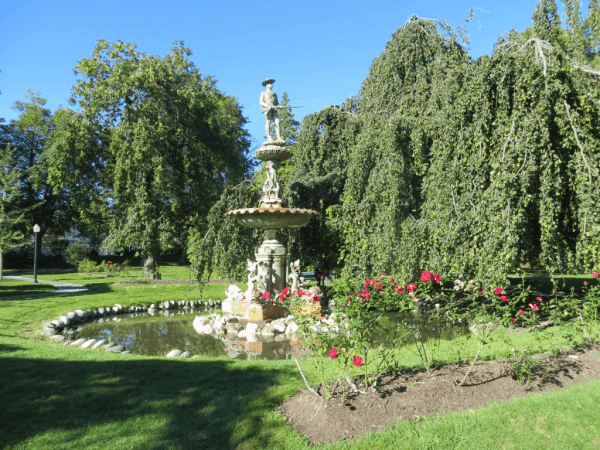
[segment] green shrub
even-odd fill
[[[98,267],[96,263],[86,258],[82,259],[84,260],[79,261],[78,266],[78,273],[94,273],[98,271]]]
[[[90,251],[88,247],[79,242],[75,242],[68,246],[68,247],[65,251],[65,261],[69,264],[75,267],[78,267],[80,262],[81,261],[89,257]]]

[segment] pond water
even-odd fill
[[[66,331],[69,341],[81,338],[92,339],[104,339],[122,346],[136,354],[162,356],[175,349],[186,351],[193,355],[221,356],[225,355],[235,359],[289,359],[300,355],[303,341],[282,334],[271,336],[259,336],[255,342],[227,334],[221,338],[215,336],[198,334],[193,327],[195,316],[212,314],[211,309],[203,312],[184,310],[157,311],[152,315],[144,313],[123,314],[99,319]],[[408,343],[414,339],[414,335],[417,331],[430,338],[450,339],[468,332],[466,326],[451,326],[447,323],[432,321],[418,324],[414,320],[405,321],[408,333],[403,339]],[[388,313],[382,317],[381,324],[384,329],[389,329],[402,318],[396,313]],[[390,344],[392,333],[384,332],[376,335],[374,339],[377,343]]]

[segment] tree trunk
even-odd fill
[[[0,282],[4,281],[3,280],[3,255],[1,251],[0,252]]]
[[[161,279],[161,275],[159,271],[161,251],[160,253],[160,244],[158,238],[158,233],[155,233],[156,235],[152,240],[149,250],[145,257],[144,265],[143,270],[143,277],[151,279]]]

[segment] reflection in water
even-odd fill
[[[71,339],[104,339],[122,346],[133,353],[142,355],[163,356],[172,350],[177,349],[188,352],[192,355],[203,355],[216,357],[226,355],[234,359],[288,359],[300,355],[302,344],[301,340],[289,338],[282,334],[271,336],[261,336],[255,342],[229,335],[215,336],[197,334],[192,325],[195,317],[204,314],[197,312],[185,311],[173,312],[166,311],[157,317],[144,313],[126,314],[97,320],[79,327],[72,332]],[[466,326],[455,327],[441,321],[415,322],[414,318],[410,319],[401,317],[398,313],[386,313],[379,321],[380,328],[372,337],[374,344],[391,345],[393,336],[391,332],[399,322],[403,323],[405,331],[403,341],[408,344],[415,341],[415,334],[419,333],[424,337],[447,340],[469,332]],[[324,345],[336,345],[336,339],[323,338]]]

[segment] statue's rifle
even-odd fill
[[[275,105],[277,106],[273,106],[273,108],[278,109],[296,108],[300,108],[304,106],[300,106],[284,105]]]

